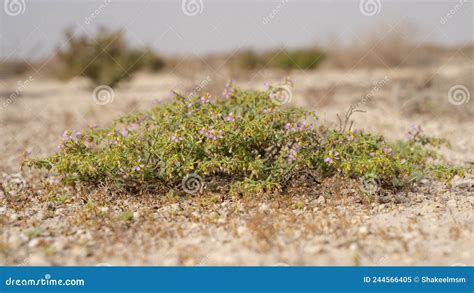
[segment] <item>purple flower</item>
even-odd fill
[[[289,155],[288,156],[288,161],[291,162],[295,161],[296,159],[296,153],[294,151],[290,151]]]
[[[309,129],[310,127],[306,120],[301,121],[303,122],[297,123],[293,123],[295,124],[290,123],[286,123],[284,127],[285,130],[292,132],[303,131]]]
[[[219,130],[217,131],[213,129],[207,130],[203,128],[204,129],[199,130],[198,132],[199,134],[204,136],[215,141],[216,140],[220,138],[223,138],[222,131],[223,130]]]
[[[349,133],[346,137],[347,140],[350,141],[358,142],[359,141],[357,137],[358,133],[359,135],[359,130],[355,129],[353,131],[349,131]]]
[[[116,130],[116,132],[117,134],[123,137],[126,137],[128,134],[128,130],[124,129],[126,128],[120,128],[122,129]]]
[[[370,157],[374,157],[375,155],[375,153],[374,152],[370,152],[369,155]]]
[[[233,91],[233,81],[227,81],[223,94],[224,99],[225,98],[229,98],[232,95]]]
[[[306,120],[304,120],[300,122],[299,130],[303,131],[304,130],[310,127],[308,126],[310,125],[308,125]]]
[[[62,135],[63,140],[63,144],[65,144],[71,141],[76,144],[77,144],[78,140],[79,140],[83,137],[82,136],[81,132],[77,131],[75,131],[65,130]],[[73,134],[74,132],[74,136]]]
[[[414,139],[421,131],[421,129],[415,125],[412,125],[410,129],[409,129],[405,135],[405,137],[407,140]]]
[[[330,164],[334,161],[329,157],[328,157],[324,159],[324,162],[328,164]]]
[[[241,117],[240,115],[236,115],[232,112],[230,112],[226,117],[225,115],[224,120],[227,122],[234,122],[237,120],[235,119],[240,119]]]
[[[139,172],[144,166],[145,165],[141,164],[140,165],[132,167],[132,171]]]
[[[138,129],[138,124],[136,123],[132,123],[127,126],[127,130],[130,131],[130,132],[135,130]]]
[[[211,98],[213,97],[209,94],[207,94],[202,96],[201,95],[200,101],[202,104],[206,104],[211,103]]]
[[[171,141],[176,143],[182,141],[183,139],[182,137],[178,137],[175,133],[171,138]]]
[[[383,149],[383,153],[388,154],[386,155],[392,156],[393,154],[392,149],[387,147],[384,147]]]
[[[298,153],[301,147],[299,143],[296,143],[295,145],[294,143],[290,150],[287,158],[289,162],[291,162],[295,161],[298,155]]]

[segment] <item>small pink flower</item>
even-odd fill
[[[128,125],[127,128],[128,131],[133,131],[137,129],[138,129],[139,125],[136,123],[132,123]]]
[[[171,141],[176,143],[182,141],[183,139],[182,137],[178,137],[175,133],[171,138]]]
[[[145,165],[141,164],[140,165],[132,167],[132,171],[139,172],[144,166]]]
[[[391,148],[385,147],[383,149],[383,153],[388,154],[386,155],[392,156],[393,154],[393,152]]]
[[[128,134],[128,130],[124,128],[120,128],[122,129],[116,130],[116,132],[117,134],[123,137],[126,137]]]

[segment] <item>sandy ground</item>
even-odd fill
[[[169,198],[164,195],[137,196],[126,198],[97,191],[79,192],[67,189],[48,189],[40,184],[39,174],[26,169],[18,176],[18,161],[23,150],[31,150],[33,156],[43,156],[53,152],[64,129],[80,129],[93,124],[106,125],[117,115],[139,111],[168,98],[170,89],[187,93],[207,78],[205,89],[219,95],[226,80],[225,75],[211,72],[188,77],[168,72],[155,75],[143,74],[115,89],[113,101],[104,105],[97,104],[92,97],[92,90],[84,80],[76,79],[67,83],[36,77],[0,81],[0,171],[2,180],[17,180],[19,192],[2,207],[2,241],[0,245],[0,263],[11,265],[305,265],[473,265],[474,175],[455,180],[451,186],[426,181],[412,192],[398,195],[384,203],[362,203],[350,186],[329,181],[316,192],[284,194],[251,200],[225,197],[214,194],[185,198]],[[288,74],[295,84],[291,104],[316,111],[322,123],[334,124],[337,113],[343,114],[350,105],[357,104],[367,112],[354,115],[356,127],[383,134],[392,139],[400,139],[412,124],[420,125],[428,134],[448,138],[453,147],[442,151],[452,163],[467,165],[474,163],[474,144],[473,125],[474,103],[466,98],[456,105],[449,101],[448,92],[453,86],[464,85],[471,96],[474,88],[472,59],[461,60],[447,60],[437,67],[369,70],[323,70]],[[287,74],[263,71],[236,80],[237,85],[250,88],[263,88],[264,81],[281,82]],[[5,193],[1,192],[2,200],[5,204]]]

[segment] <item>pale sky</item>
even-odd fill
[[[337,39],[342,43],[347,43],[368,31],[374,31],[383,24],[389,24],[395,28],[406,23],[414,24],[419,29],[415,38],[445,45],[460,45],[473,41],[473,0],[441,1],[350,0],[342,1],[332,0],[310,1],[295,0],[257,1],[178,0],[170,1],[144,0],[131,1],[119,0],[80,1],[70,0],[0,0],[0,57],[11,59],[18,58],[35,59],[47,56],[62,44],[64,30],[69,27],[74,27],[78,33],[82,32],[91,34],[100,26],[116,29],[123,28],[130,44],[134,46],[150,46],[164,54],[200,54],[231,51],[241,47],[264,49],[278,46],[295,47],[321,43],[329,39]],[[15,10],[9,5],[16,1],[20,10]],[[183,1],[194,2],[184,8]],[[365,1],[373,1],[365,6],[359,5]],[[191,4],[196,4],[197,10],[193,12]]]

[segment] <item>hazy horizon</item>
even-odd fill
[[[80,1],[54,1],[2,0],[2,9],[0,13],[0,57],[4,59],[37,59],[46,57],[63,44],[63,31],[68,28],[74,28],[77,33],[94,34],[101,25],[112,30],[123,29],[127,40],[133,47],[148,46],[165,55],[186,54],[199,55],[218,52],[227,52],[242,48],[266,49],[279,46],[296,47],[327,44],[328,40],[336,40],[341,44],[346,44],[363,37],[364,33],[377,31],[377,26],[387,25],[395,30],[408,24],[413,24],[417,28],[416,41],[434,43],[446,46],[457,46],[472,43],[473,37],[473,8],[472,1],[397,1],[377,0],[343,1],[328,0],[322,1],[220,1],[199,0],[181,1],[126,1],[122,0]],[[24,2],[23,11],[17,15],[8,15],[4,3],[10,1]],[[372,15],[363,14],[360,6],[363,1],[371,1],[376,3],[378,11]],[[182,1],[198,3],[198,11],[185,13]],[[383,27],[381,33],[385,32]]]

